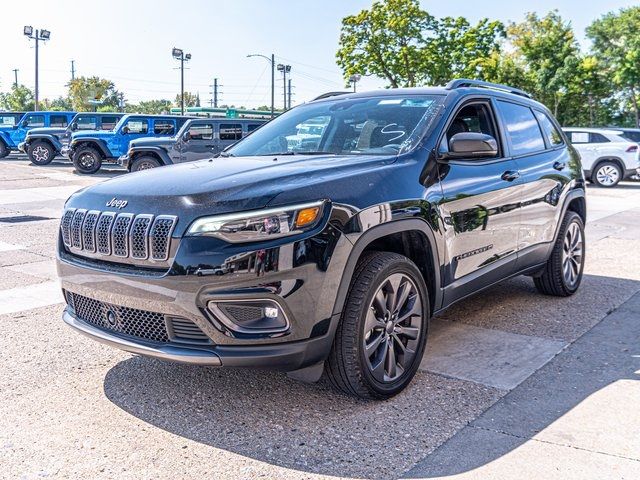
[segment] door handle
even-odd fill
[[[517,171],[506,171],[501,175],[502,180],[511,182],[519,178],[521,174]]]
[[[567,163],[558,161],[553,164],[553,168],[559,171],[563,170],[566,166],[566,164]]]

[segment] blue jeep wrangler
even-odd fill
[[[63,150],[72,160],[76,170],[83,174],[92,174],[99,170],[103,162],[116,162],[120,156],[127,152],[131,141],[139,138],[150,137],[162,137],[173,136],[190,117],[130,114],[123,117],[111,132],[78,132],[73,134],[67,149]]]
[[[49,164],[56,156],[62,153],[63,148],[67,146],[71,138],[72,133],[82,130],[95,131],[108,131],[113,129],[118,122],[124,115],[123,113],[84,112],[77,114],[66,128],[35,128],[29,131],[26,136],[24,141],[18,145],[18,150],[27,154],[32,164],[41,166]]]
[[[76,114],[75,112],[44,111],[26,113],[17,124],[10,126],[0,127],[0,159],[6,156],[13,150],[18,150],[18,146],[25,138],[28,132],[35,128],[49,127],[56,128],[66,128]]]

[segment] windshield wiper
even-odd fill
[[[335,155],[335,153],[323,151],[287,151],[285,152],[271,153],[260,155],[263,156],[277,156],[306,155]]]

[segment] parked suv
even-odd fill
[[[35,128],[28,131],[24,141],[18,145],[18,150],[28,154],[30,160],[33,164],[41,166],[49,164],[56,156],[61,154],[63,148],[67,146],[71,138],[72,133],[79,130],[98,131],[111,131],[124,114],[120,113],[78,113],[66,128]]]
[[[137,171],[172,164],[198,160],[212,157],[258,128],[263,124],[265,120],[253,119],[220,119],[209,118],[205,119],[192,119],[184,124],[176,136],[168,138],[144,138],[130,142],[128,152],[119,158],[119,163],[130,171]]]
[[[18,150],[18,146],[25,138],[28,132],[35,128],[49,127],[58,128],[66,128],[75,115],[75,112],[43,111],[26,113],[16,125],[0,128],[0,159],[6,156],[13,150]]]
[[[65,204],[58,243],[58,271],[67,304],[62,317],[69,325],[100,342],[138,354],[193,364],[281,369],[306,382],[317,380],[323,371],[341,391],[367,398],[386,398],[399,392],[412,380],[424,353],[430,317],[456,302],[513,275],[529,274],[540,293],[558,296],[572,295],[580,286],[584,264],[585,184],[579,157],[548,110],[523,92],[508,87],[469,80],[457,80],[442,88],[392,89],[328,97],[290,109],[221,154],[219,158],[139,172],[94,185],[71,196]],[[289,141],[308,125],[322,128],[313,143]]]
[[[0,114],[0,128],[7,128],[7,127],[11,128],[15,125],[19,123],[20,119],[23,117],[25,112],[1,111]]]
[[[601,187],[609,188],[614,187],[621,181],[636,175],[640,173],[640,155],[638,143],[628,139],[621,130],[616,130],[589,128],[580,128],[568,127],[564,130],[573,145],[580,154],[586,179]]]
[[[128,150],[130,142],[139,138],[152,137],[170,137],[175,135],[189,117],[132,114],[123,116],[112,131],[91,132],[83,131],[72,134],[71,140],[67,149],[63,151],[72,160],[76,170],[80,173],[91,174],[99,170],[103,162],[117,162],[118,158]]]

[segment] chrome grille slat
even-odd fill
[[[109,260],[103,257],[116,257],[142,261],[151,265],[167,261],[171,251],[171,237],[178,220],[176,216],[166,215],[161,215],[122,213],[70,208],[63,213],[60,226],[63,243],[72,252],[94,258]]]

